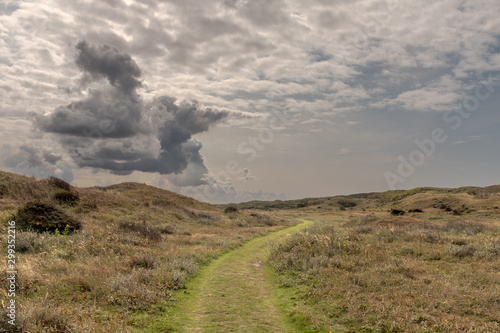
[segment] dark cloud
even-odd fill
[[[79,67],[90,74],[95,77],[99,77],[103,76],[107,78],[112,86],[117,87],[125,93],[129,93],[139,87],[141,83],[138,79],[141,75],[141,71],[133,59],[127,54],[122,53],[118,48],[107,45],[102,45],[96,46],[90,45],[85,41],[81,41],[75,47],[79,51],[76,63]]]
[[[173,97],[161,96],[145,104],[137,90],[142,85],[139,79],[141,71],[133,59],[116,48],[106,45],[90,45],[84,41],[77,44],[77,65],[85,72],[87,83],[106,78],[110,84],[100,89],[90,90],[86,98],[57,108],[48,115],[32,114],[35,127],[43,132],[54,134],[56,139],[66,150],[78,166],[105,169],[115,174],[126,175],[134,171],[155,172],[162,174],[179,174],[187,169],[186,173],[178,181],[178,185],[185,184],[190,185],[203,183],[202,177],[207,173],[200,150],[202,145],[191,137],[195,134],[207,131],[211,125],[227,116],[227,112],[201,107],[198,102],[183,101],[179,103]],[[54,155],[47,155],[45,160],[56,163],[58,157]]]

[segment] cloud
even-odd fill
[[[32,113],[34,126],[40,131],[52,134],[53,139],[60,143],[78,166],[108,170],[114,174],[127,175],[135,171],[152,172],[163,174],[184,174],[172,180],[179,186],[201,184],[203,176],[207,171],[200,153],[201,143],[193,139],[193,135],[207,131],[210,126],[227,116],[227,112],[212,108],[204,108],[197,102],[182,101],[178,104],[174,97],[164,96],[157,97],[153,101],[145,103],[137,91],[143,84],[139,81],[141,70],[129,55],[121,52],[118,48],[106,45],[91,45],[83,41],[76,45],[77,53],[76,64],[84,71],[83,82],[88,85],[93,84],[101,84],[98,89],[90,89],[86,98],[59,107],[49,114]],[[108,83],[102,86],[102,78],[107,79]],[[48,155],[49,160],[55,160],[56,156]]]
[[[137,78],[142,74],[140,69],[130,55],[122,53],[118,48],[107,45],[100,45],[96,46],[90,45],[85,41],[81,41],[75,46],[78,51],[78,57],[76,63],[80,68],[94,77],[98,78],[102,76],[106,77],[111,85],[120,89],[124,94],[128,94],[137,88],[141,86],[141,82]]]
[[[73,181],[74,178],[70,164],[63,160],[63,157],[46,148],[42,147],[33,143],[28,144],[23,144],[18,147],[18,151],[8,155],[3,161],[6,166],[16,172],[26,174],[34,175],[40,177],[57,176],[69,182]]]

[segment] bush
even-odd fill
[[[338,203],[341,207],[346,208],[354,207],[357,206],[357,203],[353,201],[345,200],[339,200]]]
[[[53,198],[59,202],[61,204],[65,204],[74,205],[79,201],[79,197],[78,194],[66,191],[67,190],[61,190],[63,191],[56,192],[53,196]]]
[[[423,210],[421,209],[412,209],[408,210],[408,213],[423,213]]]
[[[391,213],[391,215],[397,216],[401,216],[405,214],[405,211],[396,209],[392,209],[390,213]]]
[[[28,202],[23,207],[19,208],[16,214],[15,219],[21,230],[31,230],[39,232],[55,232],[57,231],[65,233],[70,233],[81,228],[81,223],[57,208],[49,204],[40,202]]]
[[[234,213],[238,212],[238,208],[237,208],[234,206],[228,206],[224,209],[224,213],[227,214]]]
[[[59,178],[51,176],[51,177],[48,178],[48,184],[52,186],[60,189],[66,191],[70,191],[71,189],[71,185],[67,182]]]
[[[140,224],[131,222],[120,222],[119,226],[120,226],[121,229],[128,231],[135,232],[144,237],[150,240],[155,241],[160,241],[162,238],[160,233],[155,229],[148,226],[144,224]]]

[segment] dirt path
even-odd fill
[[[250,241],[242,246],[222,256],[203,269],[197,277],[187,284],[187,295],[181,299],[172,316],[173,326],[177,332],[286,332],[296,332],[286,319],[279,306],[279,301],[271,282],[269,269],[263,264],[266,260],[273,242],[277,242],[292,234],[310,226],[313,222],[304,220],[302,224],[276,232]]]

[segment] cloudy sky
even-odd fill
[[[424,186],[451,186],[500,184],[500,19],[500,1],[492,0],[375,1],[371,0],[169,0],[133,0],[41,1],[0,0],[0,169],[41,177],[55,175],[80,186],[104,185],[126,181],[143,182],[216,203],[262,199],[266,200],[342,194]]]

